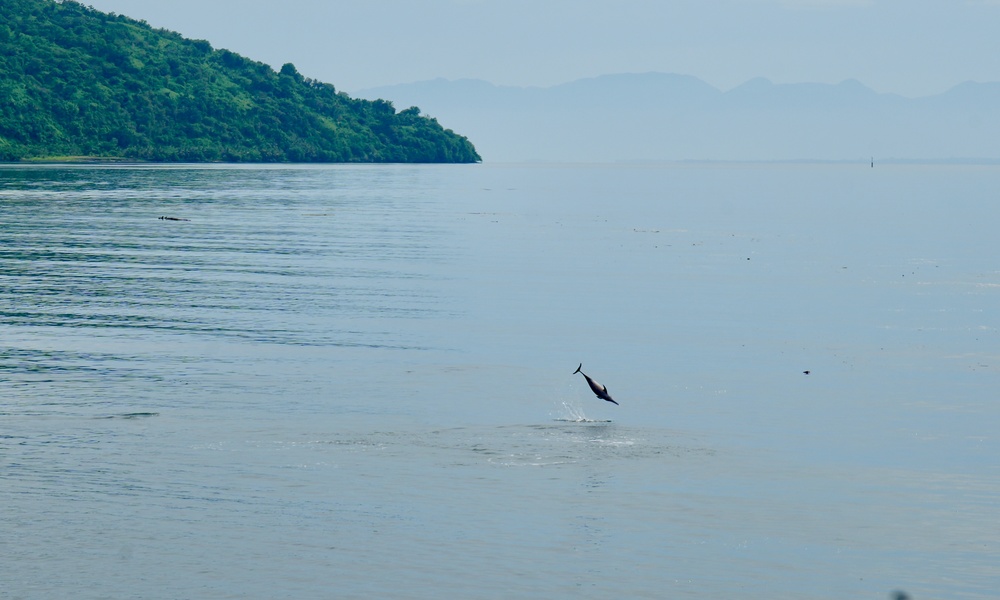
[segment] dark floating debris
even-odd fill
[[[190,219],[184,218],[173,217],[165,216],[161,216],[160,215],[159,220],[178,221],[190,221]]]
[[[155,412],[135,412],[133,413],[126,413],[104,416],[106,417],[97,417],[104,419],[133,419],[150,418],[159,416],[159,413]]]

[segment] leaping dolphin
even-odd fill
[[[572,374],[580,373],[584,376],[590,388],[595,394],[599,398],[617,405],[618,404],[610,395],[606,387],[596,381],[584,373],[582,371],[582,362],[577,370]]]

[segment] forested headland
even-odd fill
[[[0,0],[0,161],[53,158],[97,158],[176,162],[478,162],[480,158],[471,142],[411,107],[398,112],[390,101],[353,99],[328,84],[302,76],[290,62],[279,70],[226,50],[120,15],[103,13],[72,0]]]

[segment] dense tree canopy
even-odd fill
[[[0,161],[50,157],[118,157],[149,161],[318,162],[475,162],[481,159],[470,142],[413,108],[397,112],[390,102],[353,99],[328,84],[303,77],[290,62],[276,72],[271,67],[226,50],[214,50],[208,41],[192,40],[120,15],[103,13],[71,0],[0,0]]]

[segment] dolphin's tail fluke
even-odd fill
[[[573,374],[575,374],[581,372],[582,367],[582,363],[581,362],[578,368]]]

